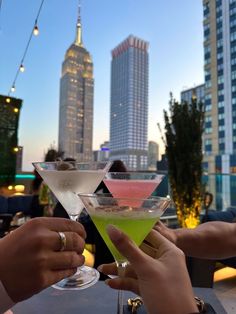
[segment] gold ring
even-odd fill
[[[60,251],[64,251],[66,247],[66,237],[64,233],[62,232],[58,232],[58,233],[60,240]]]

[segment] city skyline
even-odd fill
[[[169,91],[173,91],[175,97],[178,98],[181,90],[185,87],[189,87],[203,83],[203,52],[202,1],[195,1],[181,0],[181,6],[173,0],[158,3],[154,0],[137,2],[132,0],[116,2],[105,0],[97,2],[89,0],[82,2],[82,20],[85,45],[92,54],[94,65],[95,88],[94,95],[94,149],[98,148],[101,143],[109,139],[109,114],[111,49],[130,34],[134,34],[150,42],[150,68],[149,133],[148,140],[154,140],[160,144],[160,138],[156,123],[163,121],[163,109],[168,108]],[[24,146],[24,159],[23,170],[32,169],[31,162],[43,158],[43,154],[52,143],[57,144],[58,130],[59,84],[61,61],[68,46],[73,41],[77,16],[78,0],[69,2],[52,0],[44,5],[39,22],[39,36],[33,39],[25,64],[26,71],[19,76],[16,86],[16,93],[11,96],[24,99],[20,120],[19,137],[19,145]],[[29,33],[33,24],[40,1],[33,2],[10,0],[3,3],[0,24],[1,29],[0,34],[1,45],[7,48],[0,50],[0,94],[7,94],[10,87]]]

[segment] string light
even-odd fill
[[[8,96],[10,96],[11,92],[13,92],[15,91],[15,87],[18,76],[20,72],[24,72],[25,71],[24,62],[26,55],[28,51],[31,40],[33,35],[36,36],[39,34],[39,29],[37,23],[38,25],[38,19],[40,15],[42,8],[43,4],[45,0],[42,0],[38,11],[37,14],[34,25],[30,34],[29,39],[27,43],[26,47],[24,51],[23,56],[21,59],[20,65],[17,70],[16,74],[10,89],[8,93]],[[0,6],[1,4],[1,2],[4,0],[0,0]],[[14,86],[14,91],[13,89]],[[1,9],[1,6],[0,7]]]
[[[14,84],[11,88],[11,92],[15,92],[15,89],[16,91]]]
[[[37,25],[37,23],[34,27],[33,34],[36,36],[40,35],[39,34],[39,29]]]
[[[23,64],[21,64],[19,70],[22,72],[26,71],[25,70],[25,68]]]

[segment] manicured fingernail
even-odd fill
[[[118,229],[113,225],[108,225],[106,229],[107,229],[107,232],[111,240],[114,241],[118,239],[122,234],[120,230]]]
[[[102,264],[101,266],[100,264],[97,268],[98,271],[101,272],[102,272],[103,268]]]

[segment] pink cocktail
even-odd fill
[[[159,174],[153,173],[131,172],[111,172],[107,173],[104,179],[104,182],[111,193],[115,198],[128,198],[130,203],[131,202],[130,206],[139,206],[139,202],[138,199],[145,199],[149,197],[154,191],[161,182],[164,176]],[[127,207],[127,200],[125,204]],[[120,207],[123,205],[119,203]]]

